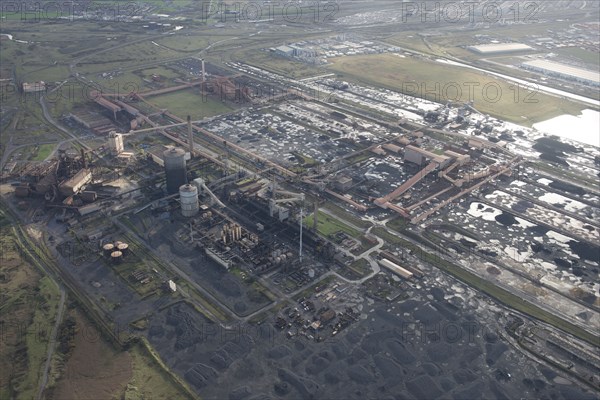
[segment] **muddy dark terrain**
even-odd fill
[[[275,329],[272,317],[259,326],[243,324],[222,328],[205,319],[184,303],[178,303],[155,315],[150,324],[149,339],[172,369],[181,375],[206,399],[365,399],[469,399],[484,398],[507,399],[594,399],[598,397],[563,378],[554,370],[531,360],[509,342],[504,326],[512,318],[509,314],[461,285],[441,284],[440,279],[432,283],[433,288],[412,290],[411,299],[383,304],[364,299],[360,320],[335,336],[328,335],[325,341],[318,343],[303,337],[287,339],[284,331]],[[441,287],[452,287],[452,295]]]

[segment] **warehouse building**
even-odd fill
[[[290,57],[294,55],[294,50],[293,48],[288,46],[283,45],[274,49],[275,51],[278,55],[286,56]]]
[[[423,166],[426,162],[428,160],[432,161],[438,164],[441,169],[448,165],[452,158],[444,155],[439,155],[421,148],[414,146],[410,145],[405,148],[404,157],[404,161],[411,162],[420,166]]]
[[[490,43],[492,44],[477,45],[466,47],[471,51],[479,54],[490,55],[495,54],[499,54],[523,51],[529,51],[534,49],[526,44],[518,43]]]
[[[542,73],[549,76],[554,76],[579,82],[587,85],[600,86],[600,72],[596,71],[588,70],[548,60],[538,59],[540,60],[535,60],[526,62],[521,65],[524,69]]]
[[[23,92],[26,93],[44,92],[46,89],[46,83],[43,81],[38,81],[40,82],[36,82],[30,83],[24,82],[22,85]]]

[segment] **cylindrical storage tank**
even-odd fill
[[[121,252],[123,257],[127,255],[129,252],[129,247],[127,243],[121,243],[117,246],[117,250]]]
[[[308,270],[308,274],[309,278],[312,278],[310,279],[314,278],[315,274],[315,270],[311,268],[311,269]]]
[[[104,255],[105,254],[106,256],[110,256],[113,251],[115,246],[111,243],[108,243],[103,246]]]
[[[197,215],[199,211],[198,192],[196,185],[186,184],[181,186],[180,186],[179,190],[182,215],[186,217],[191,217]]]
[[[112,262],[116,264],[121,262],[122,260],[122,252],[120,251],[113,251],[111,254],[111,258]]]
[[[186,183],[186,173],[185,150],[178,148],[170,148],[163,153],[164,164],[166,175],[167,187],[167,191],[169,194],[173,194],[177,193],[180,187]]]

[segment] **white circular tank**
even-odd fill
[[[114,246],[115,247],[112,243],[108,243],[104,245],[103,248],[105,255],[109,256],[114,250]]]
[[[199,213],[198,190],[195,185],[188,184],[180,186],[179,190],[182,215],[186,217],[190,217],[194,216]]]
[[[111,254],[111,258],[113,263],[120,263],[122,260],[123,256],[121,251],[113,251]]]
[[[123,256],[127,255],[129,251],[129,247],[127,243],[121,243],[117,246],[117,250],[121,252]]]

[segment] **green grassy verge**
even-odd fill
[[[187,400],[198,399],[198,397],[183,380],[169,370],[152,348],[150,344],[143,337],[140,343],[135,345],[128,351],[132,358],[133,375],[122,398],[126,400],[158,399],[183,399]]]
[[[39,275],[45,273],[40,269],[36,269],[36,265],[21,251],[13,230],[8,227],[6,223],[11,218],[2,211],[0,221],[0,277],[0,290],[2,297],[0,304],[0,314],[5,325],[2,326],[2,342],[0,346],[0,368],[4,369],[0,374],[0,398],[31,398],[35,398],[44,367],[52,329],[56,320],[60,295],[59,287],[48,277]]]
[[[320,211],[319,211],[317,231],[322,235],[329,238],[339,232],[343,232],[352,237],[357,238],[362,234],[359,231],[349,226],[338,219]],[[309,227],[313,227],[313,215],[309,215],[311,216],[306,217],[304,221],[305,225]]]
[[[222,322],[227,322],[231,320],[219,307],[214,305],[210,300],[206,298],[199,292],[194,288],[186,282],[177,282],[177,286],[184,288],[189,295],[196,301],[198,302],[216,318]],[[189,303],[196,309],[207,318],[212,320],[211,315],[208,315],[197,307],[195,307],[193,303]]]
[[[483,113],[514,122],[531,126],[532,124],[563,114],[578,115],[584,106],[567,100],[537,92],[528,97],[528,92],[523,87],[518,90],[513,84],[498,78],[470,69],[412,57],[400,57],[394,54],[378,54],[372,55],[345,57],[333,59],[331,69],[348,77],[367,84],[381,87],[443,103],[449,100],[465,103],[472,99],[476,109]]]
[[[185,118],[189,114],[193,120],[197,120],[207,117],[224,113],[231,111],[230,107],[220,101],[209,96],[205,97],[200,94],[199,89],[190,89],[177,92],[169,93],[148,98],[149,102],[161,108],[165,108],[174,114],[181,118]]]
[[[371,223],[363,220],[355,216],[342,208],[331,202],[328,202],[323,208],[341,219],[346,221],[359,228],[366,229],[370,227]]]
[[[32,161],[42,161],[46,159],[51,153],[54,149],[55,145],[53,144],[44,144],[39,146],[37,150],[37,154],[33,157]]]

